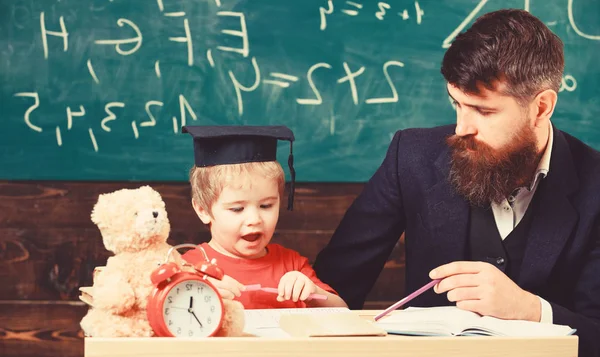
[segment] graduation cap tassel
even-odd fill
[[[293,205],[295,186],[295,171],[293,165],[293,159],[292,146],[292,142],[290,142],[290,154],[288,160],[288,164],[290,171],[291,180],[290,185],[290,191],[288,199],[288,210],[293,210]]]

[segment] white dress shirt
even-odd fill
[[[550,162],[553,140],[552,124],[550,122],[549,129],[549,136],[546,148],[541,158],[532,182],[529,187],[521,187],[516,189],[510,196],[499,203],[493,202],[491,206],[499,233],[503,240],[507,237],[523,218],[530,203],[540,182],[547,174],[550,168]],[[547,323],[553,323],[553,317],[551,305],[545,300],[538,296],[541,303],[541,317],[540,322]]]

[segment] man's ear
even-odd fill
[[[535,126],[539,126],[543,123],[550,120],[556,105],[557,101],[557,94],[553,89],[548,89],[541,92],[534,98],[533,103],[533,113],[535,121]]]
[[[192,205],[196,213],[202,222],[207,225],[211,223],[212,219],[212,218],[209,212],[203,208],[194,200],[192,200]]]

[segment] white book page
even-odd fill
[[[396,311],[389,315],[379,320],[376,324],[382,328],[389,332],[404,332],[408,334],[439,335],[457,335],[464,329],[472,325],[476,324],[481,317],[475,313],[459,309],[453,306],[442,306],[440,307],[420,308],[410,307],[404,310]]]
[[[519,320],[505,320],[487,316],[478,319],[480,320],[471,327],[475,329],[486,331],[493,335],[502,336],[527,337],[547,337],[566,336],[571,334],[575,331],[571,327],[563,325],[559,325]]]

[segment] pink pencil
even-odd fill
[[[409,295],[389,307],[381,313],[375,316],[374,319],[376,321],[380,319],[394,310],[407,303],[421,294],[431,288],[438,283],[442,279],[435,279],[430,282]]]
[[[279,293],[277,288],[263,287],[261,287],[261,284],[253,284],[251,285],[246,285],[244,291],[262,291],[270,293],[278,294]],[[327,296],[326,295],[318,294],[314,294],[314,293],[309,295],[310,300],[311,299],[320,300],[327,300]]]

